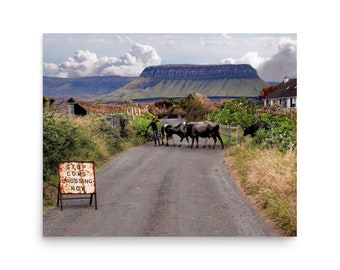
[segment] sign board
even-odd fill
[[[82,195],[91,194],[90,201],[90,205],[92,202],[92,198],[94,194],[96,202],[96,188],[95,173],[94,162],[59,162],[58,170],[59,174],[59,182],[58,205],[60,199],[61,205],[61,211],[62,209],[62,195],[71,194],[78,195]],[[97,210],[97,203],[96,208]]]

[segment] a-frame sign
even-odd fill
[[[90,205],[92,205],[93,196],[95,200],[95,208],[97,211],[97,199],[96,188],[95,171],[94,162],[90,161],[71,161],[69,162],[59,162],[58,166],[59,182],[57,205],[58,207],[60,202],[61,211],[62,209],[63,211],[62,200],[79,199],[90,199]],[[63,198],[66,195],[70,195]]]

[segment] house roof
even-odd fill
[[[285,80],[276,86],[273,91],[268,94],[264,99],[282,98],[285,97],[296,97],[297,95],[297,79],[295,78],[293,78],[286,81]]]
[[[75,103],[76,102],[74,98],[72,97],[68,99],[67,102],[68,103]]]
[[[59,106],[65,104],[73,105],[74,107],[74,114],[79,115],[83,115],[83,116],[87,114],[88,112],[87,108],[86,108],[77,102],[76,101],[72,96],[70,99],[69,97],[69,99],[65,101],[61,101],[61,104],[60,102]]]

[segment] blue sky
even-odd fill
[[[261,78],[267,81],[281,81],[284,76],[296,77],[297,59],[296,55],[297,47],[297,34],[293,33],[267,34],[225,34],[221,33],[197,34],[174,34],[170,33],[162,34],[120,34],[45,34],[43,36],[43,75],[65,77],[102,76],[109,75],[138,76],[146,66],[166,64],[251,64],[258,72]]]

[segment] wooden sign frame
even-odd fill
[[[60,201],[61,212],[63,209],[62,200],[81,199],[90,199],[89,205],[92,205],[93,196],[95,200],[95,210],[97,210],[97,197],[96,190],[95,167],[93,161],[69,161],[65,162],[59,162],[58,167],[59,183],[57,203],[58,207]],[[65,195],[73,195],[65,198],[62,197]]]

